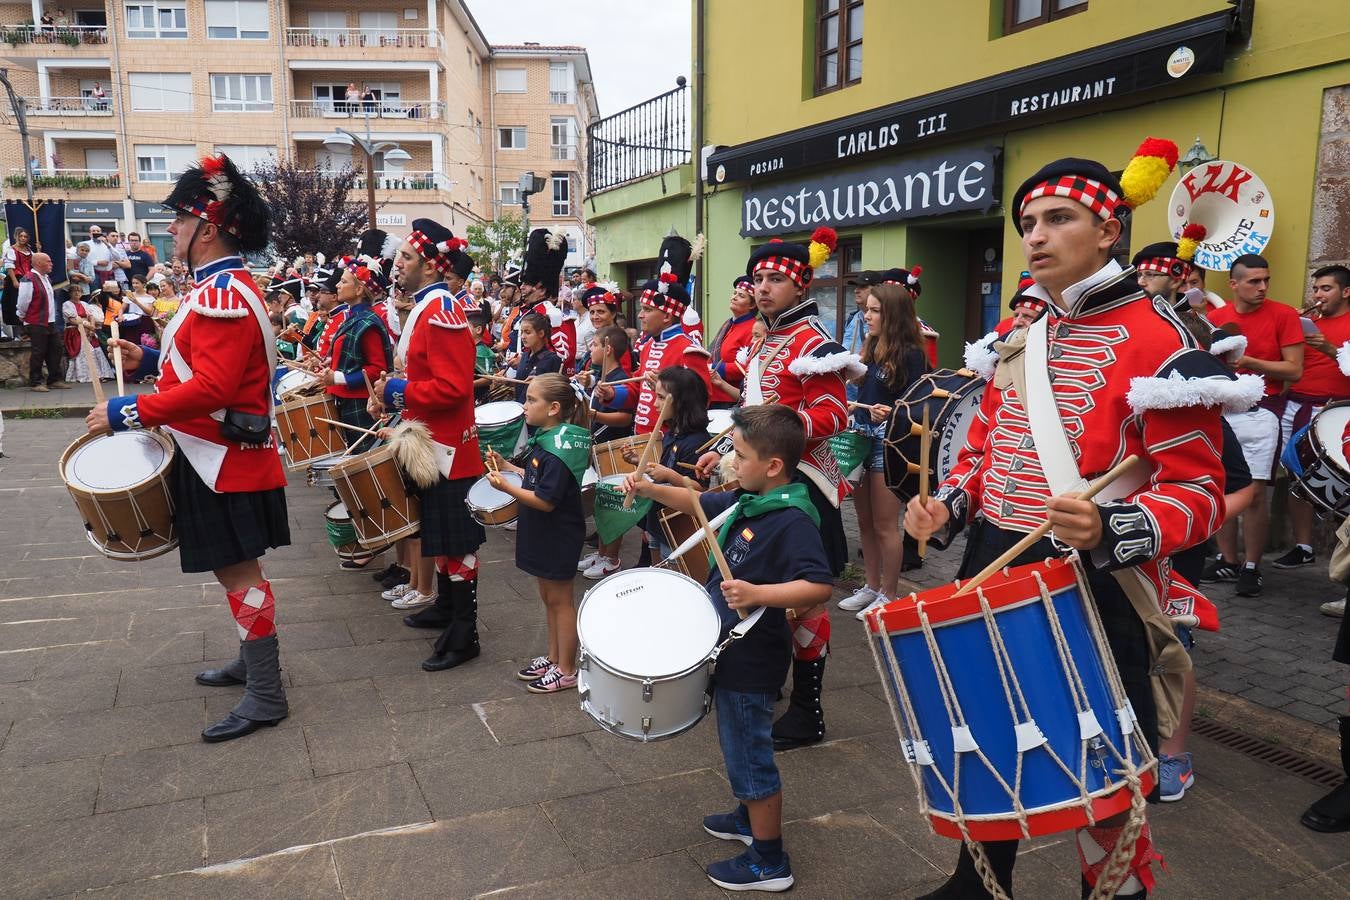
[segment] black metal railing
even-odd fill
[[[689,91],[682,76],[675,89],[608,117],[593,122],[587,129],[588,189],[591,193],[624,184],[689,162],[691,158],[689,134]]]

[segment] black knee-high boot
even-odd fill
[[[425,671],[437,671],[452,668],[477,657],[481,653],[476,623],[476,595],[477,579],[469,581],[450,581],[450,595],[451,619],[450,624],[442,633],[434,646],[433,655],[421,664]]]
[[[1338,787],[1325,796],[1313,803],[1300,819],[1301,823],[1312,830],[1328,833],[1350,831],[1350,716],[1340,716],[1341,762],[1348,779]]]
[[[962,843],[955,871],[948,881],[934,891],[915,900],[985,900],[992,897],[985,887],[967,846]],[[1019,841],[984,842],[982,845],[996,879],[1006,894],[1012,898],[1012,875],[1016,860]]]
[[[821,699],[826,656],[822,655],[816,660],[804,661],[793,659],[793,683],[788,710],[773,724],[772,733],[776,752],[817,743],[823,740],[825,727]]]
[[[410,628],[445,629],[450,625],[453,618],[453,583],[448,574],[437,572],[437,594],[433,604],[403,618],[403,623]]]

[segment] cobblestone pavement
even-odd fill
[[[0,891],[6,897],[367,897],[717,897],[700,866],[737,850],[701,832],[700,816],[732,806],[711,722],[675,740],[640,746],[604,734],[576,709],[576,695],[526,695],[513,673],[543,645],[542,615],[532,580],[513,570],[513,534],[494,530],[485,548],[481,604],[484,657],[458,670],[432,675],[419,671],[429,639],[403,627],[363,573],[339,572],[321,526],[325,495],[294,481],[290,491],[294,545],[269,556],[292,714],[281,726],[226,745],[202,745],[197,732],[233,705],[238,691],[197,686],[191,675],[234,651],[235,633],[217,588],[179,570],[174,555],[135,566],[92,556],[55,463],[80,426],[73,420],[11,420],[0,470]],[[913,897],[942,881],[956,853],[952,842],[934,837],[918,817],[912,781],[900,763],[884,692],[855,622],[840,616],[826,679],[827,743],[782,755],[787,841],[802,897]],[[1158,897],[1350,897],[1349,837],[1317,835],[1298,826],[1297,816],[1322,788],[1196,737],[1197,784],[1182,803],[1153,808],[1154,834],[1169,863]],[[1229,615],[1224,634],[1204,644],[1203,678],[1228,670],[1220,646],[1261,661],[1256,649],[1289,649],[1244,624],[1283,616],[1297,640],[1291,674],[1335,676],[1310,665],[1324,653],[1330,620],[1291,613],[1314,602],[1282,593],[1273,577],[1262,612]],[[1062,835],[1027,843],[1017,871],[1018,897],[1078,897],[1077,861],[1070,843]],[[925,583],[939,583],[950,558],[935,555],[922,573]]]

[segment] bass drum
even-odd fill
[[[983,377],[968,370],[940,369],[920,377],[896,403],[888,420],[884,445],[884,470],[886,486],[905,503],[919,492],[920,436],[925,408],[928,412],[932,437],[929,456],[929,490],[935,490],[955,466],[957,456],[966,443],[966,436],[978,410],[986,383]]]
[[[1290,493],[1312,505],[1319,516],[1343,517],[1350,511],[1350,462],[1347,458],[1346,438],[1350,431],[1350,401],[1343,400],[1327,404],[1303,429],[1293,435],[1283,451],[1281,461],[1290,474]]]

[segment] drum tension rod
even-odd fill
[[[154,533],[153,529],[147,528],[142,528],[138,533],[141,538],[147,538],[155,534]]]
[[[387,509],[392,508],[393,504],[387,497],[380,497],[380,503],[381,509]]]

